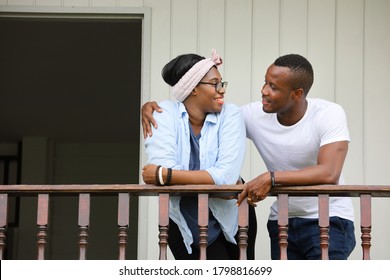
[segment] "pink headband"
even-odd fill
[[[173,87],[173,95],[178,101],[183,102],[188,96],[199,82],[214,65],[218,66],[222,64],[222,60],[217,53],[215,49],[213,49],[211,58],[204,59],[196,63],[191,69],[187,71],[184,75]]]

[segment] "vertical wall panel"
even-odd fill
[[[314,69],[315,77],[314,83],[308,97],[320,97],[330,101],[334,101],[335,87],[334,89],[335,46],[335,0],[322,1],[320,0],[309,0],[308,11],[308,52],[307,57],[312,64]]]
[[[178,55],[185,53],[196,53],[198,44],[197,38],[198,30],[198,21],[197,23],[198,16],[197,7],[198,9],[197,1],[187,0],[171,0],[171,52],[172,58]]]
[[[251,89],[251,61],[252,47],[251,43],[252,31],[252,4],[250,0],[241,1],[227,0],[226,3],[226,23],[225,30],[226,34],[225,43],[225,76],[229,83],[229,88],[226,97],[227,101],[233,103],[240,105],[248,103],[250,101]]]
[[[365,162],[364,166],[365,184],[389,184],[390,180],[390,166],[389,162],[390,154],[390,128],[389,124],[390,118],[390,112],[389,108],[390,100],[388,81],[390,76],[390,31],[389,33],[390,21],[389,17],[390,11],[390,2],[387,0],[374,0],[370,1],[365,1],[365,33],[364,72],[364,155]],[[390,230],[390,225],[388,217],[390,210],[390,205],[388,199],[375,199],[373,206],[373,229],[372,236],[373,240],[380,240],[377,246],[373,246],[371,255],[373,259],[389,259],[388,254],[390,250],[390,245],[388,241],[388,233]]]
[[[389,124],[390,118],[390,112],[389,108],[390,100],[388,82],[390,75],[390,34],[389,30],[390,24],[389,16],[390,12],[390,2],[386,0],[374,0],[370,1],[365,1],[365,45],[364,61],[365,65],[364,76],[364,98],[365,152],[365,175],[366,182],[381,184],[390,183],[390,164],[387,162],[390,157],[390,128]],[[380,159],[386,160],[387,164],[377,164]]]
[[[163,80],[161,76],[161,71],[163,67],[171,58],[171,33],[170,0],[145,0],[145,6],[152,8],[151,35],[151,97],[150,95],[151,100],[164,100],[170,98],[169,91],[169,87]]]
[[[281,55],[289,53],[298,53],[305,56],[307,55],[307,35],[308,25],[307,18],[308,20],[307,9],[308,4],[306,0],[297,0],[293,1],[287,0],[281,0],[281,17],[280,40],[280,49]]]
[[[342,0],[337,2],[336,35],[336,68],[335,101],[344,107],[347,115],[351,141],[347,158],[344,170],[344,176],[347,184],[363,184],[363,137],[364,129],[363,122],[364,106],[363,102],[364,98],[363,93],[363,57],[364,51],[363,47],[364,7],[364,0]]]
[[[206,57],[210,57],[212,49],[216,49],[219,54],[222,58],[224,63],[218,68],[223,78],[224,78],[224,68],[226,64],[224,47],[225,47],[224,41],[225,39],[225,13],[224,15],[225,7],[225,0],[217,0],[213,1],[205,0],[199,0],[198,3],[199,8],[198,17],[198,53]]]

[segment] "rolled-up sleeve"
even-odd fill
[[[178,151],[179,151],[178,146],[176,139],[176,128],[175,123],[176,111],[173,103],[168,101],[169,102],[162,102],[158,105],[163,109],[162,113],[154,112],[154,117],[158,125],[158,129],[152,128],[153,136],[146,138],[145,143],[145,147],[148,158],[148,163],[159,165],[166,167],[174,167],[176,164],[178,156],[179,158]],[[180,167],[175,169],[181,169]]]

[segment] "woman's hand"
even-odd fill
[[[147,164],[149,165],[145,165],[142,169],[142,173],[143,179],[146,184],[152,184],[157,185],[156,178],[156,173],[157,165],[153,164]]]

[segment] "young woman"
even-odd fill
[[[181,184],[235,184],[240,178],[240,172],[244,157],[245,149],[245,126],[240,109],[236,105],[224,103],[224,98],[227,82],[223,81],[217,67],[223,61],[213,49],[212,58],[205,58],[196,54],[185,54],[177,57],[164,66],[162,73],[163,80],[172,87],[174,96],[177,101],[164,101],[159,104],[163,111],[154,115],[159,127],[153,130],[153,136],[145,139],[146,152],[148,156],[148,163],[143,169],[143,178],[145,183],[158,185]],[[239,259],[239,250],[236,238],[238,227],[237,221],[238,211],[235,199],[209,198],[209,223],[207,259]],[[199,235],[197,219],[197,197],[177,197],[171,197],[170,204],[170,218],[168,243],[175,259],[199,259]],[[250,221],[248,237],[248,259],[254,259],[254,243],[256,232],[256,220],[254,210],[250,208]]]

